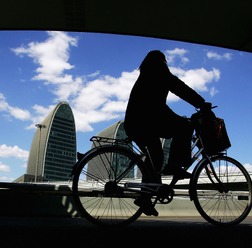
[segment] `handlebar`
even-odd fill
[[[198,109],[196,110],[199,111],[203,112],[212,110],[212,109],[217,107],[218,106],[213,106],[211,102],[206,102],[202,105],[204,106],[202,106]]]
[[[205,102],[201,108],[196,108],[196,112],[193,114],[192,114],[190,118],[189,118],[195,129],[197,129],[201,128],[201,127],[206,125],[207,126],[211,124],[213,120],[217,119],[215,113],[211,110],[213,109],[217,107],[218,106],[213,106],[212,103],[208,102]]]

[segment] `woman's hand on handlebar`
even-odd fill
[[[212,107],[212,103],[210,102],[204,102],[204,104],[202,104],[201,108],[200,106],[200,110],[203,110],[201,111],[206,110],[210,110]]]
[[[200,106],[200,111],[210,111],[212,109],[217,107],[218,106],[213,106],[211,102],[204,102],[204,104],[202,104],[201,108]]]

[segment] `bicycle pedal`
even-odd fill
[[[157,199],[158,197],[158,202],[160,202],[162,204],[166,204],[170,203],[173,199],[174,195],[174,191],[172,187],[169,185],[165,185],[165,184],[158,190]]]

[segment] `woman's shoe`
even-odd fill
[[[134,202],[135,205],[139,206],[142,211],[145,215],[149,216],[153,215],[154,216],[158,216],[159,214],[158,212],[154,207],[150,198],[149,197],[141,196],[137,198],[136,198]]]

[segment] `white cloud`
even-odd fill
[[[24,160],[27,160],[29,155],[29,152],[20,148],[17,146],[7,146],[6,144],[2,144],[1,146],[0,144],[0,157],[13,157]]]
[[[3,112],[7,112],[8,114],[9,115],[19,120],[26,121],[24,120],[29,120],[31,117],[31,115],[29,111],[28,110],[24,110],[20,108],[16,107],[13,107],[8,104],[3,94],[1,92],[0,95],[0,111]]]
[[[173,65],[175,62],[175,61],[179,60],[183,64],[185,64],[189,62],[189,59],[186,57],[185,56],[186,53],[188,53],[188,51],[184,49],[178,48],[176,48],[172,50],[167,50],[163,53],[165,53],[167,62],[169,66]]]
[[[204,92],[209,90],[208,85],[209,84],[220,79],[220,72],[218,69],[214,68],[213,69],[209,71],[204,68],[194,69],[184,70],[180,68],[171,67],[170,69],[173,74],[177,76],[192,88],[198,92]],[[216,90],[215,93],[217,92]]]
[[[111,76],[104,76],[98,75],[98,78],[93,80],[86,83],[81,90],[74,100],[70,102],[72,108],[74,113],[77,130],[82,131],[92,131],[92,124],[104,121],[107,121],[123,117],[125,110],[130,91],[138,75],[138,71],[135,70],[131,72],[123,72],[119,78],[115,78]]]
[[[9,113],[17,119],[22,120],[29,120],[30,118],[30,112],[28,110],[24,110],[19,108],[9,106],[9,110],[8,108]]]
[[[209,92],[211,97],[215,96],[218,92],[219,94],[219,91],[214,87],[210,87]]]
[[[3,182],[11,182],[15,179],[13,178],[6,177],[4,176],[0,176],[0,181]]]
[[[40,66],[36,69],[37,75],[32,79],[37,80],[44,80],[51,83],[57,83],[64,82],[68,77],[65,75],[62,76],[63,71],[71,69],[75,67],[67,62],[69,58],[69,50],[70,46],[77,46],[77,39],[66,34],[67,33],[56,31],[50,31],[46,33],[48,33],[49,37],[45,42],[30,42],[27,47],[22,46],[18,48],[12,49],[16,55],[22,56],[26,55],[32,58],[35,64],[37,64]]]
[[[6,165],[1,162],[0,163],[0,172],[5,172],[3,173],[10,172],[10,167],[7,165]]]
[[[98,72],[80,77],[76,77],[66,72],[75,67],[68,62],[70,55],[70,46],[77,46],[77,39],[62,32],[48,32],[49,38],[43,42],[31,42],[25,47],[23,46],[12,50],[21,57],[25,55],[32,58],[34,62],[39,67],[35,70],[37,74],[32,79],[45,81],[45,86],[50,85],[50,89],[55,97],[53,102],[66,101],[70,104],[73,111],[75,119],[77,131],[87,132],[93,130],[93,124],[114,119],[123,118],[131,88],[139,74],[139,70],[125,71],[121,73],[120,77],[116,78],[110,75],[102,75]],[[209,71],[203,68],[199,68],[186,70],[176,67],[170,67],[171,71],[190,86],[198,92],[209,91],[209,95],[217,92],[213,87],[209,90],[209,84],[219,80],[220,76],[220,71],[214,68]],[[37,105],[33,106],[34,113],[32,117],[32,123],[29,128],[34,128],[35,124],[41,122],[45,118],[55,105],[46,107]],[[173,62],[179,58],[179,63],[185,63],[190,60],[185,56],[189,51],[177,48],[172,50],[166,50],[165,53],[168,61]],[[177,100],[176,96],[170,95],[169,101]]]
[[[232,54],[230,53],[219,54],[215,52],[211,51],[209,51],[208,53],[207,51],[207,56],[209,59],[222,60],[226,60],[228,61],[232,59]]]
[[[247,172],[248,170],[251,174],[252,170],[252,164],[248,163],[246,163],[242,165],[246,168]]]
[[[34,111],[32,116],[30,120],[33,122],[26,128],[29,129],[33,129],[35,128],[35,124],[43,122],[44,120],[47,116],[55,107],[55,105],[50,105],[46,107],[36,104],[33,106],[32,107],[33,111]]]

